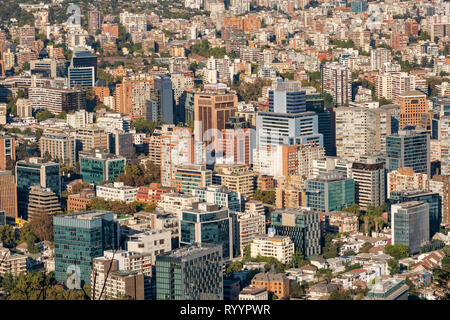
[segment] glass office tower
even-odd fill
[[[53,216],[54,230],[55,277],[59,281],[65,282],[70,274],[78,267],[80,271],[80,278],[82,283],[89,284],[93,258],[103,256],[103,252],[106,250],[116,249],[119,244],[120,230],[117,222],[114,221],[114,213],[110,211],[97,210],[65,215]]]
[[[306,180],[306,206],[311,208],[311,209],[323,212],[336,211],[340,210],[343,208],[348,207],[355,203],[355,184],[353,179],[346,178],[344,175],[336,171],[328,173],[324,173],[315,178]]]
[[[388,203],[392,205],[397,203],[401,203],[413,201],[418,201],[428,203],[429,207],[429,231],[430,229],[429,239],[431,240],[435,233],[440,232],[440,225],[442,218],[442,201],[441,197],[438,193],[434,193],[426,191],[413,190],[415,191],[408,191],[392,192]]]
[[[321,236],[320,232],[320,214],[317,212],[300,209],[284,209],[282,210],[277,210],[272,212],[270,218],[271,228],[273,228],[277,235],[285,236],[289,236],[293,242],[296,250],[301,252],[306,258],[320,253],[320,240]]]
[[[16,165],[16,172],[18,209],[19,217],[24,219],[28,219],[28,201],[30,189],[31,186],[40,186],[44,188],[50,188],[56,195],[60,196],[61,190],[60,164],[48,161],[42,158],[29,158],[31,159],[18,161]]]
[[[190,245],[156,256],[156,296],[157,300],[223,300],[223,294],[222,249],[220,245],[216,246],[205,246]]]
[[[396,134],[390,135],[386,137],[386,146],[387,168],[389,172],[400,168],[411,167],[417,173],[424,173],[430,175],[430,136],[426,131],[412,130],[401,130]]]
[[[192,209],[183,210],[180,225],[180,245],[194,244],[197,243],[202,245],[207,244],[213,245],[217,244],[221,244],[223,248],[223,259],[231,259],[233,256],[232,250],[233,246],[232,227],[232,219],[230,216],[228,208],[219,209],[219,205],[203,202],[198,203],[194,203]]]
[[[423,246],[429,243],[429,207],[428,203],[416,201],[404,202],[406,203],[395,204],[391,207],[392,217],[391,228],[392,226],[392,244],[402,244],[408,246],[410,254],[418,253]]]
[[[81,174],[83,181],[94,184],[98,184],[98,183],[112,180],[118,177],[122,173],[123,173],[126,162],[126,158],[121,156],[116,156],[112,154],[106,153],[96,153],[93,155],[88,155],[80,154],[80,166]]]

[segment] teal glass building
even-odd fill
[[[223,249],[223,259],[231,259],[233,256],[232,250],[233,246],[232,227],[232,219],[227,208],[219,209],[219,205],[203,202],[199,203],[194,203],[192,209],[187,209],[182,212],[182,218],[180,222],[180,245],[196,244],[222,245]]]
[[[126,158],[120,156],[116,156],[112,154],[104,153],[97,153],[93,155],[88,155],[80,154],[80,168],[81,172],[82,180],[89,183],[95,184],[95,185],[101,182],[111,181],[118,177],[122,173],[124,172],[124,168],[126,163]]]
[[[90,274],[92,267],[93,258],[103,256],[104,251],[118,248],[120,233],[118,223],[114,221],[114,212],[98,210],[72,214],[53,216],[54,232],[55,277],[59,281],[65,282],[68,277],[68,272],[73,272],[78,267],[80,271],[80,275],[81,285],[90,283]]]
[[[400,203],[391,206],[392,218],[391,222],[392,236],[392,244],[401,244],[409,247],[409,253],[414,254],[419,252],[425,245],[429,244],[429,207],[428,203],[416,201],[412,201],[408,202]]]
[[[417,173],[424,173],[430,175],[430,136],[426,131],[414,130],[401,130],[396,134],[390,135],[386,137],[386,158],[388,172],[400,168],[411,167]]]
[[[156,296],[157,300],[223,300],[223,270],[222,249],[220,245],[216,246],[206,246],[189,245],[156,256]]]
[[[284,209],[282,210],[276,210],[270,213],[270,227],[274,230],[276,235],[289,236],[294,244],[295,248],[295,251],[300,251],[306,258],[320,253],[320,241],[321,237],[320,220],[320,214],[317,212],[300,209]]]
[[[195,196],[198,196],[200,201],[210,202],[218,205],[221,207],[225,207],[232,211],[241,211],[241,198],[240,193],[230,190],[219,185],[211,185],[205,188],[193,189],[191,193]]]
[[[401,203],[413,201],[417,201],[421,202],[428,203],[429,207],[429,232],[430,230],[429,239],[431,240],[435,233],[440,232],[440,226],[442,218],[442,201],[441,197],[438,193],[434,193],[426,191],[409,191],[391,192],[391,198],[387,201],[391,205],[398,203]],[[389,213],[391,211],[389,208]]]
[[[60,164],[48,161],[42,158],[31,158],[26,161],[22,160],[17,162],[15,171],[17,186],[17,197],[19,218],[28,219],[28,201],[30,189],[31,186],[40,186],[44,188],[50,188],[56,195],[60,196],[61,192]]]
[[[353,179],[346,178],[344,175],[335,171],[330,173],[324,173],[313,179],[306,180],[306,206],[314,210],[323,212],[338,211],[355,203],[355,184]]]

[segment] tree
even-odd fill
[[[370,242],[365,242],[360,249],[359,252],[364,253],[368,253],[369,251],[373,246]]]
[[[397,259],[389,259],[388,262],[388,266],[391,277],[392,276],[399,273],[400,271],[399,263]]]
[[[38,112],[37,113],[35,117],[39,122],[44,121],[50,118],[54,118],[54,114],[47,110],[42,111]]]
[[[149,133],[153,133],[153,132],[157,125],[157,123],[153,121],[148,122],[143,118],[138,118],[132,122],[132,127],[136,129],[137,132]]]
[[[339,254],[340,248],[342,245],[341,241],[337,242],[333,242],[333,235],[331,234],[326,234],[325,237],[325,244],[324,244],[322,257],[326,259],[333,258],[337,257]]]
[[[351,256],[356,255],[355,251],[351,250],[347,250],[343,252],[343,256]]]
[[[294,268],[299,268],[308,264],[308,263],[305,259],[305,258],[302,252],[300,251],[296,251],[292,257],[291,263],[290,266]]]
[[[276,196],[275,195],[275,191],[267,191],[269,190],[263,191],[256,189],[254,192],[253,199],[262,201],[262,202],[267,204],[274,205],[275,203]]]
[[[53,218],[51,215],[45,214],[43,215],[38,215],[35,217],[33,219],[30,223],[30,227],[33,231],[34,233],[40,241],[53,241]]]
[[[352,300],[352,298],[350,294],[344,290],[336,290],[331,293],[328,299],[329,300]]]
[[[233,273],[241,271],[243,267],[243,262],[241,261],[236,261],[232,263],[227,267],[226,272],[227,275]]]
[[[315,275],[319,282],[325,280],[328,282],[332,279],[332,270],[330,269],[325,269],[321,268],[323,269],[318,269]]]
[[[3,244],[5,247],[10,248],[15,247],[16,243],[16,241],[15,232],[13,227],[9,225],[5,225],[5,226],[0,227],[0,240]]]
[[[385,253],[391,256],[395,259],[399,260],[403,258],[405,258],[409,256],[409,250],[408,246],[400,244],[397,244],[393,245],[388,243],[385,247]]]
[[[290,289],[289,287],[290,296],[293,297],[297,298],[302,296],[303,294],[304,296],[304,290],[302,286],[296,281],[294,281],[290,283]]]

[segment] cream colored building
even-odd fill
[[[254,187],[254,173],[247,165],[243,164],[235,164],[231,165],[215,165],[215,170],[216,172],[214,176],[220,180],[220,184],[230,190],[238,192],[243,196],[249,197],[253,195]]]
[[[413,190],[428,190],[429,186],[429,180],[427,174],[421,173],[415,173],[412,168],[399,168],[399,169],[389,172],[387,176],[388,187],[387,196],[389,199],[392,192],[400,191]]]
[[[270,257],[274,257],[283,264],[287,264],[291,262],[294,251],[294,244],[291,239],[287,236],[265,235],[261,235],[254,239],[251,244],[251,257],[256,258],[257,256]]]

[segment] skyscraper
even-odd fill
[[[312,179],[306,180],[306,200],[307,204],[306,206],[314,210],[324,212],[341,210],[343,208],[348,207],[355,203],[355,181],[346,177],[338,172],[335,171],[322,174]]]
[[[301,252],[306,258],[320,253],[320,240],[321,236],[320,225],[320,214],[317,212],[301,209],[284,209],[282,210],[276,210],[271,213],[270,220],[270,227],[275,229],[277,235],[285,236],[289,236],[294,244],[295,250]]]
[[[15,178],[11,171],[4,170],[0,170],[0,210],[4,211],[6,215],[7,219],[14,221],[18,218],[17,197],[17,186],[15,182]]]
[[[221,246],[205,246],[190,245],[156,256],[156,295],[157,300],[223,300],[223,263]]]
[[[0,136],[0,168],[1,170],[12,169],[13,165],[13,163],[16,159],[16,157],[15,150],[16,152],[15,143],[15,138],[10,136],[2,135],[4,136]]]
[[[161,117],[161,121],[165,123],[172,124],[174,123],[174,100],[173,96],[172,83],[170,77],[165,75],[155,76],[154,83],[154,88],[158,91],[160,99],[159,98],[160,105],[159,105]]]
[[[40,186],[44,188],[50,188],[55,194],[59,196],[61,192],[61,179],[59,170],[61,166],[57,163],[47,161],[42,158],[29,158],[31,159],[18,161],[16,165],[16,175],[17,187],[18,203],[19,217],[26,219],[28,218],[28,199],[31,186]]]
[[[318,133],[318,118],[316,113],[306,111],[306,92],[300,88],[300,82],[290,81],[278,82],[274,85],[273,90],[269,90],[269,112],[258,112],[256,121],[257,141],[258,148],[266,148],[270,145],[276,144],[277,145],[283,144],[290,145],[313,142],[323,145],[323,135]]]
[[[329,93],[333,97],[333,101],[338,105],[347,105],[351,102],[352,94],[351,90],[352,88],[352,82],[351,71],[347,68],[336,62],[328,63],[322,66],[322,93]]]
[[[373,159],[369,159],[365,162],[354,162],[351,171],[351,176],[355,183],[355,201],[364,211],[368,205],[375,206],[380,206],[384,204],[385,200],[386,189],[384,164]]]
[[[219,209],[219,205],[205,202],[200,202],[196,203],[193,203],[193,208],[183,210],[180,225],[180,245],[194,244],[197,243],[202,245],[205,244],[222,245],[223,259],[228,260],[233,258],[233,250],[232,219],[229,213],[229,209],[227,207]]]
[[[390,194],[389,204],[395,205],[393,204],[415,201],[423,202],[428,204],[429,212],[429,240],[431,240],[435,233],[440,232],[440,226],[442,218],[442,203],[441,196],[437,193],[430,192],[428,191],[414,190],[412,191],[406,191],[394,192]]]
[[[428,103],[426,95],[418,91],[407,91],[399,95],[398,99],[400,106],[400,130],[407,126],[420,126],[421,124],[422,116],[428,114]]]
[[[97,31],[101,29],[101,21],[100,12],[96,9],[92,10],[91,9],[88,13],[88,27],[89,35],[91,36],[95,36],[97,32]]]
[[[430,174],[430,136],[426,131],[412,130],[400,130],[397,134],[393,134],[386,137],[386,147],[387,167],[388,171],[397,170],[395,169],[409,167],[413,168],[414,172],[421,173]]]
[[[225,127],[226,122],[234,115],[237,110],[238,100],[236,93],[228,91],[226,88],[215,90],[208,90],[204,92],[195,94],[194,99],[194,136],[197,141],[214,141],[212,145],[215,150],[219,148],[219,134]]]
[[[423,245],[427,244],[429,241],[429,204],[417,201],[411,201],[393,205],[391,206],[391,212],[392,244],[402,244],[408,246],[410,253],[418,253]]]
[[[79,270],[80,280],[86,284],[90,284],[90,275],[92,267],[93,258],[102,257],[105,250],[115,249],[119,246],[120,230],[118,227],[118,223],[114,221],[114,212],[98,210],[79,213],[55,216],[53,218],[54,229],[55,263],[55,276],[58,281],[65,282],[69,276]]]

